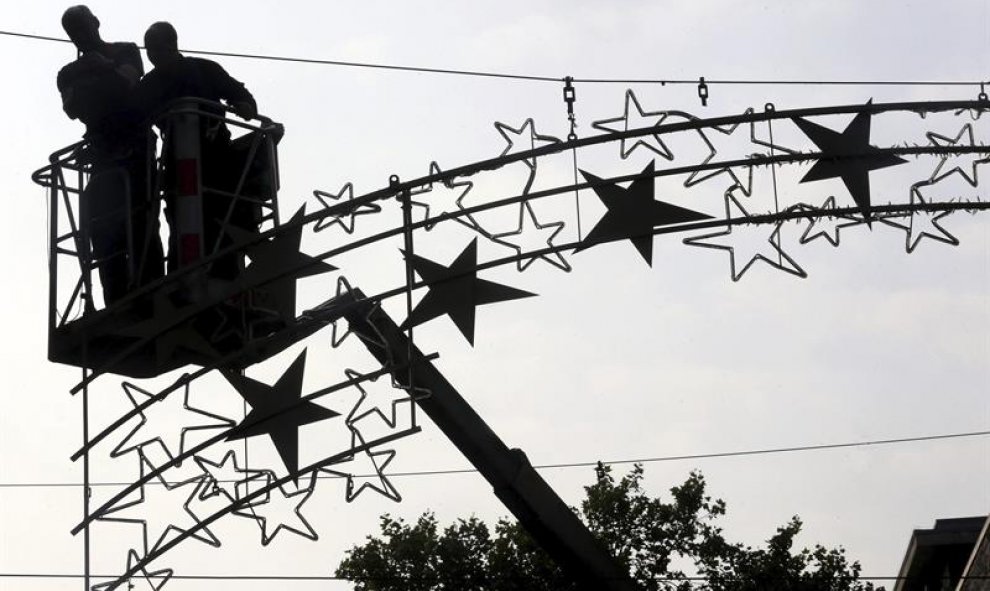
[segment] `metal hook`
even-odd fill
[[[564,83],[563,96],[567,109],[567,115],[570,126],[570,131],[567,137],[568,141],[572,141],[578,138],[575,131],[576,123],[574,109],[574,104],[576,101],[576,92],[573,83],[573,77],[567,76],[563,79]]]
[[[707,102],[709,95],[709,90],[704,77],[700,77],[698,87],[698,95],[700,99],[703,106],[707,106]]]
[[[985,90],[985,83],[981,81],[980,86],[980,92],[978,95],[978,100],[983,101],[988,101],[988,96]]]

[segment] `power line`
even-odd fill
[[[542,470],[587,467],[593,467],[600,463],[607,465],[640,464],[675,461],[737,457],[774,454],[886,445],[977,437],[990,435],[990,430],[898,438],[784,447],[684,455],[651,457],[600,461],[589,461],[533,465],[535,469]],[[403,477],[449,475],[475,473],[475,468],[463,468],[459,469],[427,470],[389,473],[388,478]],[[0,488],[41,488],[80,487],[81,483],[56,482],[58,483],[0,483]],[[89,486],[128,486],[131,482],[91,482]],[[336,479],[345,477],[328,474],[319,474],[318,479]],[[355,477],[374,477],[374,474],[355,475]]]
[[[470,70],[335,60],[248,53],[183,49],[182,51],[190,54],[331,66],[364,68],[397,71],[506,79],[513,80],[560,83],[564,81],[565,76],[546,76],[476,70]],[[981,86],[990,82],[977,80],[973,81],[953,80],[942,81],[926,80],[812,80],[738,79],[705,79],[705,84],[732,85],[771,85],[834,86]],[[588,78],[572,77],[572,82],[590,84],[649,84],[672,85],[697,85],[701,79],[619,78]],[[45,41],[71,43],[69,39],[10,31],[0,30],[0,35]]]

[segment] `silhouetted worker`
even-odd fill
[[[241,118],[250,119],[258,115],[255,99],[242,83],[233,78],[218,64],[210,60],[184,56],[178,51],[177,34],[173,26],[166,22],[157,22],[150,26],[145,35],[146,51],[154,69],[147,73],[138,84],[136,96],[146,116],[156,113],[178,98],[189,97],[227,103]],[[204,192],[202,197],[205,255],[211,254],[219,242],[221,248],[231,243],[230,238],[223,233],[223,219],[250,231],[253,222],[250,205],[242,203],[232,203],[230,195],[236,188],[239,169],[238,160],[231,148],[231,134],[223,120],[223,109],[201,106],[204,111],[215,116],[200,115],[200,148],[202,177]],[[232,280],[238,272],[237,257],[225,257],[212,265],[211,276]],[[168,185],[176,182],[172,179],[165,182],[166,215],[171,227],[171,243],[175,243],[175,195]],[[170,159],[169,137],[162,151],[167,164]],[[173,248],[169,254],[169,269],[174,268],[176,255]]]
[[[127,294],[132,274],[135,285],[142,285],[162,275],[162,252],[158,231],[159,204],[149,190],[147,136],[141,126],[141,116],[133,100],[133,89],[144,69],[137,46],[132,43],[109,43],[102,40],[99,33],[100,22],[86,6],[78,5],[65,10],[62,19],[62,26],[81,54],[77,59],[60,70],[57,77],[57,85],[66,115],[87,125],[84,137],[90,144],[83,158],[91,165],[91,177],[81,197],[80,218],[92,244],[94,258],[99,262],[98,267],[106,304],[110,304]],[[129,251],[128,216],[130,225],[133,253]]]

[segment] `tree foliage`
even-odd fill
[[[873,584],[859,581],[860,563],[848,561],[842,548],[830,549],[820,546],[793,552],[793,543],[803,524],[797,516],[777,530],[763,549],[727,542],[715,521],[727,511],[724,501],[707,496],[703,475],[693,471],[684,483],[671,489],[669,502],[649,495],[642,489],[643,467],[638,464],[618,481],[607,465],[596,466],[596,482],[585,488],[586,496],[577,512],[597,539],[603,543],[646,591],[668,591],[873,591]],[[381,519],[381,537],[368,536],[366,543],[350,548],[335,574],[354,581],[356,591],[513,591],[517,590],[556,591],[575,589],[573,584],[518,523],[501,518],[492,530],[476,517],[461,519],[441,531],[436,517],[427,511],[412,524],[386,514]]]

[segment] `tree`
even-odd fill
[[[647,591],[762,591],[874,591],[873,585],[859,580],[860,564],[848,561],[842,548],[829,549],[819,545],[794,553],[791,546],[803,523],[796,515],[767,541],[766,549],[727,542],[715,521],[727,511],[724,501],[706,495],[706,483],[701,473],[692,472],[683,484],[670,489],[672,499],[668,502],[650,496],[642,490],[643,467],[637,463],[630,473],[617,480],[608,466],[598,463],[595,484],[585,487],[586,497],[577,513],[596,536]],[[475,517],[461,519],[441,530],[435,516],[427,511],[412,524],[386,514],[381,519],[381,538],[369,536],[364,544],[350,548],[335,574],[354,581],[356,591],[512,591],[516,590],[559,591],[575,587],[518,523],[502,518],[494,527],[494,536],[487,525]],[[693,564],[693,576],[681,569]]]

